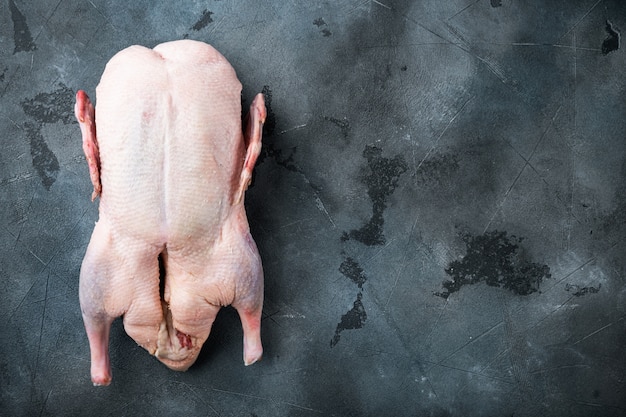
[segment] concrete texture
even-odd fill
[[[45,1],[1,0],[0,15],[0,415],[126,416],[149,415],[261,416],[621,416],[626,414],[626,133],[626,54],[622,35],[626,29],[626,3],[619,0],[590,0],[521,2],[507,0],[287,2],[253,1]],[[211,43],[231,61],[243,83],[245,104],[259,91],[266,93],[269,113],[262,154],[246,201],[252,230],[264,263],[266,282],[262,333],[265,351],[264,361],[247,368],[242,364],[242,331],[235,310],[223,308],[198,362],[184,374],[168,370],[126,336],[118,319],[111,334],[113,384],[94,388],[89,381],[89,352],[80,314],[77,291],[79,269],[97,214],[72,103],[77,88],[92,94],[107,60],[131,43],[149,46],[184,37]]]

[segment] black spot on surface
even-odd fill
[[[274,133],[276,125],[276,119],[275,114],[272,107],[272,101],[273,97],[272,92],[269,86],[265,85],[261,92],[264,96],[265,100],[266,112],[266,119],[263,128],[263,136],[270,136]]]
[[[342,316],[341,320],[336,329],[335,334],[330,343],[331,348],[335,346],[340,340],[340,333],[345,330],[356,329],[362,328],[367,318],[367,315],[361,300],[363,295],[360,291],[357,295],[357,299],[354,301],[352,309]]]
[[[512,235],[508,237],[506,232],[492,231],[479,236],[472,236],[468,234],[463,237],[467,249],[466,254],[461,260],[451,262],[445,271],[453,280],[442,283],[445,291],[434,294],[446,298],[452,293],[458,291],[462,286],[482,282],[490,286],[503,287],[519,295],[528,295],[537,291],[542,280],[551,277],[550,268],[546,265],[530,262],[524,259],[520,245],[523,239]]]
[[[600,283],[597,288],[589,286],[587,287],[581,287],[577,285],[567,283],[565,289],[566,291],[572,293],[572,295],[576,297],[580,297],[585,295],[589,293],[594,294],[599,292],[601,287]]]
[[[321,18],[314,19],[313,24],[319,28],[320,28],[327,25],[323,18],[319,17]],[[324,37],[327,37],[332,35],[332,33],[329,29],[325,28],[319,31],[322,33]]]
[[[202,15],[200,19],[190,28],[195,31],[199,31],[206,27],[209,23],[213,22],[213,20],[211,17],[214,13],[205,9],[202,13]]]
[[[58,160],[55,155],[50,149],[45,141],[41,131],[41,126],[28,122],[23,125],[30,143],[30,151],[33,165],[35,169],[40,177],[45,188],[49,190],[52,184],[56,181],[56,177],[59,170],[59,165]]]
[[[263,134],[262,151],[258,159],[257,166],[264,162],[265,158],[269,157],[274,159],[278,165],[282,166],[292,172],[300,172],[293,161],[293,156],[296,148],[294,148],[289,156],[285,157],[282,149],[276,149],[273,143],[266,140],[274,134],[276,126],[276,118],[272,106],[273,97],[271,88],[267,85],[264,85],[261,92],[264,96],[266,109],[266,119],[263,128]]]
[[[358,285],[359,288],[362,289],[363,284],[368,280],[363,270],[360,266],[352,257],[348,257],[340,264],[339,270],[342,274]]]
[[[59,88],[50,93],[39,93],[33,98],[23,100],[21,104],[24,112],[33,119],[37,123],[26,122],[24,126],[30,146],[32,161],[33,165],[41,179],[45,188],[49,190],[51,185],[55,182],[59,166],[58,160],[47,144],[44,137],[41,132],[43,124],[61,122],[65,124],[74,123],[74,118],[72,110],[73,106],[74,95],[73,91],[63,84],[59,84]]]
[[[611,22],[607,20],[605,29],[608,35],[608,37],[603,41],[601,49],[603,54],[606,55],[611,52],[618,50],[620,45],[620,33],[616,30],[614,28]]]
[[[399,69],[403,72],[407,71],[408,67],[405,65],[404,65]]]
[[[1,74],[0,72],[0,82],[4,82],[5,78],[6,71],[8,70],[8,67],[5,67],[2,72]]]
[[[286,158],[283,154],[283,150],[275,148],[274,143],[267,143],[263,145],[262,151],[262,158],[260,158],[259,165],[267,156],[275,160],[276,164],[292,172],[300,172],[297,166],[295,165],[293,156],[298,148],[293,147],[291,153]]]
[[[14,41],[15,45],[13,54],[23,51],[31,51],[37,49],[24,16],[18,8],[13,0],[9,0],[9,7],[14,28]]]
[[[314,20],[313,23],[315,25],[318,27],[320,27],[326,25],[326,23],[323,18],[320,17],[320,18]]]
[[[416,183],[420,185],[441,185],[446,179],[450,179],[453,174],[459,170],[459,161],[457,156],[453,154],[437,154],[439,155],[434,155],[423,161],[415,174]]]
[[[502,1],[500,0],[490,0],[491,6],[495,8],[503,6],[502,5]]]
[[[368,246],[381,245],[385,243],[385,238],[383,234],[383,228],[384,220],[383,213],[387,206],[387,199],[394,192],[399,178],[407,169],[407,165],[402,156],[398,155],[391,159],[382,157],[382,149],[374,146],[366,146],[363,155],[368,160],[368,173],[363,176],[362,180],[368,189],[368,195],[372,202],[372,216],[369,221],[359,229],[353,229],[348,233],[343,233],[342,240],[346,240],[352,238]]]
[[[341,28],[341,36],[335,38],[330,54],[310,77],[316,88],[315,94],[311,96],[311,103],[317,114],[335,116],[335,121],[326,116],[322,119],[334,124],[342,134],[354,142],[357,138],[352,138],[356,125],[367,125],[380,118],[380,109],[386,109],[387,115],[400,123],[411,123],[404,120],[403,111],[405,104],[396,94],[389,94],[394,77],[400,76],[398,69],[404,62],[395,65],[387,59],[382,59],[372,50],[371,45],[379,44],[381,39],[390,39],[401,44],[410,41],[403,32],[410,26],[405,18],[410,12],[413,2],[393,2],[393,13],[383,7],[374,7],[364,16],[356,19]],[[355,230],[342,231],[339,236],[342,241],[351,241],[344,248],[351,250],[362,245],[379,245],[385,242],[383,231],[383,213],[400,177],[408,168],[402,156],[382,158],[382,151],[374,146],[362,148],[365,160],[358,178],[365,186],[372,204],[372,216],[355,225]],[[340,331],[346,327],[362,329],[366,316],[360,295],[352,309],[342,317],[330,345],[331,349],[339,341]],[[338,116],[327,109],[337,103],[329,103],[329,97],[336,97],[339,93],[351,98],[352,105]],[[347,255],[343,255],[338,267],[359,280],[359,270],[348,262]],[[350,253],[355,263],[361,262],[362,275],[370,281],[374,278],[360,256]],[[317,28],[320,33],[326,28],[334,37],[336,29],[333,22],[329,21]],[[318,62],[319,50],[314,48],[302,52],[313,55],[310,62]],[[357,324],[360,310],[363,318],[358,326],[345,326],[352,318]],[[353,152],[352,148],[340,146],[342,150]]]
[[[351,127],[350,123],[347,118],[339,119],[333,117],[325,116],[324,119],[332,123],[337,126],[340,130],[344,138],[348,139],[347,138],[351,129]]]
[[[25,113],[40,123],[54,123],[60,121],[66,124],[74,122],[73,106],[74,104],[74,92],[64,84],[60,84],[57,89],[49,93],[39,93],[34,98],[23,100],[21,104]]]

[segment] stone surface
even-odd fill
[[[626,3],[620,0],[518,3],[510,0],[286,2],[218,1],[1,1],[0,6],[0,407],[7,415],[63,415],[354,416],[369,415],[426,416],[507,415],[620,416],[625,414],[626,330],[626,77],[626,55],[621,36],[626,28]],[[231,62],[244,86],[244,109],[259,90],[266,94],[268,113],[262,152],[246,200],[249,221],[265,267],[265,301],[262,328],[264,361],[247,368],[241,364],[242,333],[235,310],[223,309],[197,363],[186,373],[171,372],[127,337],[119,320],[112,325],[111,344],[114,384],[94,389],[89,382],[89,351],[78,304],[78,272],[97,214],[78,127],[71,117],[74,91],[84,89],[92,95],[107,60],[131,43],[149,46],[183,37],[211,43]]]

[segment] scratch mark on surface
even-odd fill
[[[565,205],[568,207],[567,232],[567,251],[569,251],[571,246],[572,218],[576,219],[579,224],[582,224],[574,214],[574,195],[576,180],[575,170],[574,167],[576,166],[574,158],[574,153],[571,147],[568,146],[569,150],[569,158],[571,174],[570,177],[570,185],[571,193],[569,205]],[[574,111],[573,120],[573,136],[575,140],[578,138],[578,130],[577,123],[578,115],[576,102],[577,104],[577,52],[574,48],[573,59],[573,75],[574,79],[573,88],[573,113]],[[574,33],[572,41],[574,46],[577,44],[576,33]]]
[[[276,371],[270,372],[265,372],[261,374],[264,376],[273,376],[291,374],[301,374],[301,373],[314,370],[314,368],[310,367],[299,367],[301,368],[289,369],[280,369]]]
[[[271,313],[262,312],[262,320],[264,320],[268,319],[278,326],[281,327],[280,323],[277,322],[274,318],[274,316],[278,314],[280,311],[280,309],[275,312]]]
[[[394,10],[391,7],[376,0],[371,0],[372,2],[389,10]]]
[[[46,263],[40,258],[31,250],[27,246],[20,242],[20,243],[24,249],[26,249],[30,255],[31,255],[40,263],[45,267],[46,265]],[[16,238],[16,235],[14,234],[9,230],[5,228],[5,231],[14,238]]]
[[[505,142],[508,146],[512,148],[515,153],[532,169],[542,182],[548,186],[548,187],[552,187],[552,184],[546,180],[546,179],[530,162],[527,158],[520,153],[518,149],[513,146],[507,139]],[[553,196],[561,203],[566,207],[568,203],[561,198],[557,193]],[[579,224],[582,224],[581,220],[572,212],[570,214],[573,219]]]
[[[470,53],[472,55],[480,61],[499,79],[503,84],[508,85],[509,81],[506,77],[502,69],[497,67],[486,59],[480,56],[468,49],[466,52]]]
[[[417,20],[409,16],[409,15],[405,13],[400,15],[406,20],[412,23],[438,38],[442,39],[446,44],[453,44],[451,41],[427,27]],[[394,8],[390,6],[380,3],[378,1],[370,0],[394,12],[396,12]],[[364,0],[363,3],[364,5],[368,0]]]
[[[524,349],[525,345],[525,341],[520,333],[515,332],[509,310],[504,300],[503,296],[500,296],[502,314],[503,318],[505,338],[505,342],[508,348],[510,362],[514,380],[516,385],[523,395],[524,401],[530,399],[535,400],[535,392],[532,387],[527,369],[524,365],[524,357],[528,356]]]
[[[70,237],[78,226],[82,220],[89,209],[90,208],[86,208],[78,219],[66,235],[62,239],[58,246],[58,248],[52,255],[49,260],[45,264],[45,268],[49,268],[48,267],[52,262],[63,250],[63,244],[68,241]]]
[[[540,324],[569,303],[575,297],[573,296],[570,297],[540,319],[538,321],[528,328],[528,330],[531,330],[535,328],[540,325]]]
[[[276,401],[271,398],[258,396],[235,391],[225,390],[220,389],[212,387],[209,389],[216,392],[238,396],[248,398],[261,400],[266,401]],[[278,400],[279,403],[287,405],[296,408],[322,414],[323,412],[319,410],[286,401]]]
[[[524,330],[525,333],[529,332],[538,327],[543,322],[569,303],[575,296],[571,296],[551,311],[546,314],[529,327]],[[494,356],[490,362],[480,369],[481,373],[491,368],[491,365],[499,360],[504,355],[509,353],[512,347],[508,346],[507,347]],[[592,332],[588,335],[573,343],[577,344],[620,321],[624,320],[624,316],[618,319],[618,320]],[[592,258],[574,270],[570,272],[560,279],[559,282],[561,282],[577,271],[581,269],[596,258]],[[562,367],[552,368],[554,369],[580,367],[590,367],[587,365],[567,365]],[[542,369],[526,373],[529,375],[551,371],[548,369]],[[505,323],[502,320],[498,325]],[[558,286],[558,283],[553,286]]]
[[[503,324],[502,320],[484,331],[477,336],[472,338],[458,347],[442,359],[434,363],[435,365],[440,366],[445,366],[444,363],[454,356],[466,347],[479,340],[485,336],[489,334],[495,329]]]
[[[113,29],[117,31],[118,30],[117,27],[115,27],[109,17],[104,14],[91,0],[88,0],[88,1],[93,7],[106,21]]]
[[[49,287],[50,273],[48,272],[46,280],[46,285],[45,289],[44,302],[41,319],[40,327],[40,331],[34,368],[33,374],[36,375],[38,370],[39,361],[43,336],[43,332],[45,320],[46,311],[48,298],[48,291]]]
[[[589,259],[583,263],[578,267],[566,274],[561,278],[555,281],[553,286],[547,288],[544,292],[550,291],[550,290],[558,285],[563,281],[571,276],[575,273],[581,270],[586,266],[597,259],[596,258],[595,256]]]
[[[528,42],[492,42],[476,41],[475,44],[488,45],[502,46],[525,47],[549,47],[567,49],[571,49],[576,51],[580,51],[601,52],[601,48],[579,47],[580,46],[544,42],[546,43]]]
[[[168,381],[174,384],[181,385],[187,389],[193,396],[212,411],[215,415],[220,416],[219,412],[209,403],[205,401],[204,397],[194,390],[192,386],[184,382],[172,380]]]
[[[575,364],[571,365],[565,365],[548,368],[544,368],[540,369],[530,372],[530,374],[539,374],[546,373],[559,370],[568,369],[592,369],[592,366],[584,364]]]
[[[412,239],[413,234],[417,223],[420,216],[416,216],[415,220],[411,228],[403,253],[402,266],[398,270],[396,274],[395,280],[388,297],[384,305],[384,309],[386,310],[390,302],[392,296],[395,291],[399,281],[401,275],[407,266],[406,260],[409,252],[409,245]]]
[[[28,205],[24,213],[21,217],[18,223],[21,223],[19,231],[17,236],[15,239],[15,243],[13,247],[13,250],[15,250],[19,241],[25,224],[28,219],[28,213],[29,213],[32,206],[32,203],[34,199],[35,193],[33,193],[30,200]]]
[[[333,230],[337,228],[335,223],[329,213],[321,199],[317,193],[318,192],[314,192],[315,194],[315,199],[316,207],[325,214],[327,218],[332,226]]]
[[[612,322],[592,332],[584,337],[573,343],[573,345],[576,345],[593,336],[608,328],[612,326],[617,322],[624,320],[624,317],[621,317],[621,318],[614,322]]]
[[[282,403],[291,407],[297,408],[303,410],[309,411],[320,414],[322,414],[324,413],[320,410],[315,409],[308,407],[302,406],[294,403],[283,401],[279,401]]]
[[[298,319],[302,319],[306,318],[306,316],[301,314],[301,313],[296,312],[294,313],[288,313],[275,316],[278,318]]]
[[[282,229],[293,226],[294,225],[309,221],[309,220],[313,219],[311,217],[307,217],[307,218],[296,220],[281,226],[280,225],[280,229]]]
[[[486,375],[476,371],[461,368],[449,365],[447,365],[440,363],[434,364],[439,367],[458,371],[472,375],[476,375],[489,380],[497,381],[510,385],[513,383],[511,381],[504,378],[492,375]]]
[[[279,136],[280,135],[293,131],[301,129],[307,127],[307,126],[306,122],[305,124],[298,125],[291,128],[286,129],[279,132]]]
[[[215,392],[217,392],[238,396],[248,398],[264,400],[268,400],[268,398],[255,395],[248,394],[236,391],[226,390],[225,390],[212,387],[210,389]]]
[[[551,311],[546,314],[529,327],[525,328],[525,332],[529,332],[538,327],[542,323],[554,314],[572,301],[575,297],[572,295],[566,300]],[[586,266],[595,259],[595,257],[588,260],[578,267],[561,277],[551,288],[543,292],[546,293],[551,289],[558,286],[558,284]],[[511,348],[508,347],[495,355],[491,362],[481,369],[481,372],[483,372],[491,367],[491,364],[497,361],[501,357],[509,352]],[[615,322],[609,324],[593,332],[574,343],[575,344],[579,343],[586,339],[620,321],[624,320],[623,316]],[[540,372],[539,370],[534,372]],[[502,324],[503,322],[498,323]]]
[[[216,32],[218,32],[217,29],[222,27],[221,26],[224,24],[225,20],[225,17],[222,16],[212,25],[207,34],[208,35],[212,35]]]
[[[472,7],[481,1],[482,0],[477,0],[472,3],[469,4],[457,12],[455,13],[447,19],[448,21],[456,17]]]
[[[443,45],[450,45],[454,46],[454,44],[448,41],[442,41],[440,42],[420,42],[398,43],[389,44],[385,43],[366,45],[359,45],[355,47],[359,51],[363,50],[378,49],[392,49],[403,48],[424,46]],[[403,90],[405,94],[411,92],[409,91]],[[340,52],[342,50],[338,48],[335,51]]]
[[[50,13],[46,19],[44,23],[45,27],[46,25],[47,27],[50,20],[56,12],[58,8],[60,5],[64,0],[59,0],[54,8],[53,7]],[[40,36],[41,32],[42,31],[40,31],[37,36],[37,38]]]
[[[595,403],[587,401],[582,401],[574,399],[573,398],[572,402],[576,404],[586,406],[600,408],[606,408],[619,410],[624,411],[626,411],[626,409],[622,408],[623,407],[609,405],[605,404]]]
[[[10,76],[6,83],[5,82],[5,86],[0,95],[0,98],[4,96],[10,85],[13,85],[12,81],[15,76],[15,75],[19,73],[20,65],[18,64],[15,70]],[[9,118],[14,124],[16,124],[13,120]]]
[[[510,87],[511,87],[510,83],[507,77],[505,76],[504,71],[495,64],[480,56],[474,51],[475,48],[468,42],[458,30],[447,22],[444,22],[444,24],[450,33],[458,39],[461,43],[451,43],[465,52],[477,59],[486,66],[488,70],[494,74],[502,83]]]
[[[47,394],[42,404],[40,411],[39,416],[42,416],[44,413],[45,408],[47,404],[47,402],[49,398],[52,391],[52,389],[50,389]]]
[[[586,261],[578,267],[566,274],[555,282],[552,286],[543,291],[546,293],[556,287],[560,287],[559,284],[571,276],[575,273],[583,269],[587,265],[596,260],[596,257],[592,257]],[[566,300],[551,311],[527,329],[530,330],[536,327],[541,323],[566,305],[576,297],[573,295]]]
[[[454,115],[437,138],[433,144],[429,149],[416,168],[416,173],[433,151],[439,142],[446,132],[456,119],[462,112],[465,108],[469,102],[473,100],[474,96],[467,99],[458,111]]]
[[[571,186],[572,190],[572,194],[569,202],[565,201],[557,192],[552,196],[558,201],[565,207],[570,207],[568,214],[570,218],[569,221],[574,220],[580,225],[584,224],[574,213],[573,208],[573,204],[574,172],[572,169],[572,184]],[[522,155],[509,141],[505,141],[518,155],[522,159],[523,159],[544,184],[545,184],[549,187],[553,186],[530,162],[527,158]],[[571,230],[571,225],[570,223],[568,230]],[[568,233],[568,238],[570,237],[571,233],[572,232]],[[569,251],[569,244],[568,249]]]
[[[255,28],[255,27],[258,23],[257,18],[258,20],[259,11],[257,8],[257,10],[252,21],[249,25],[246,25],[248,29],[246,33],[245,41],[243,43],[244,45],[248,45],[248,40]],[[267,97],[266,99],[266,106],[267,104]]]
[[[384,251],[393,243],[396,241],[396,238],[392,238],[387,242],[378,250],[370,257],[362,263],[365,267],[369,265]],[[365,247],[361,252],[361,254],[365,251]]]
[[[547,127],[537,141],[536,141],[534,146],[528,159],[524,159],[525,162],[518,174],[511,184],[498,204],[485,228],[484,227],[483,233],[486,233],[498,213],[501,209],[508,197],[510,193],[526,168],[530,163],[530,161],[534,155],[540,143],[543,141],[551,127],[552,127],[562,107],[563,106],[559,106]]]
[[[446,310],[447,309],[449,300],[445,298],[445,302],[439,313],[439,314],[435,322],[425,340],[425,345],[429,347],[430,340],[432,337],[435,331],[438,327],[439,323],[443,317]]]
[[[570,33],[592,12],[603,0],[598,0],[578,21],[558,39],[559,41],[569,34]]]
[[[5,186],[14,182],[20,182],[29,180],[35,177],[35,173],[31,171],[27,171],[19,173],[7,178],[0,179],[0,187]],[[76,163],[81,164],[84,162],[84,155],[77,155],[69,159],[70,163],[59,164],[60,168],[63,168],[75,175],[77,174],[70,169],[75,167]],[[24,152],[14,159],[19,160],[26,154]]]
[[[46,270],[57,255],[61,253],[63,249],[62,247],[62,243],[66,242],[73,233],[89,209],[90,208],[86,208],[81,215],[78,220],[71,229],[62,240],[62,242],[58,245],[58,249],[53,254],[47,262],[44,261],[40,258],[27,246],[21,242],[19,242],[21,246],[41,264],[43,265],[42,271]],[[21,307],[27,297],[31,292],[38,280],[37,278],[31,285],[28,290],[22,298],[17,306],[11,313],[9,317],[10,320]],[[13,237],[16,238],[16,237],[12,232],[5,228],[5,231]],[[40,271],[38,274],[42,272]]]

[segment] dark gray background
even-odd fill
[[[620,416],[626,414],[626,256],[623,246],[626,241],[626,48],[618,42],[626,27],[626,2],[615,0],[537,1],[491,0],[411,1],[151,1],[1,0],[0,13],[0,415],[379,416],[545,416]],[[183,37],[210,42],[230,60],[243,83],[245,107],[257,91],[266,92],[269,114],[262,153],[246,201],[252,230],[264,263],[266,282],[262,333],[266,356],[248,369],[242,365],[242,330],[234,309],[223,309],[197,363],[185,374],[168,370],[126,336],[118,319],[111,334],[113,384],[103,389],[90,386],[89,352],[80,314],[77,291],[79,269],[97,214],[73,109],[74,91],[84,88],[92,97],[106,61],[117,51],[134,43],[149,46]]]

